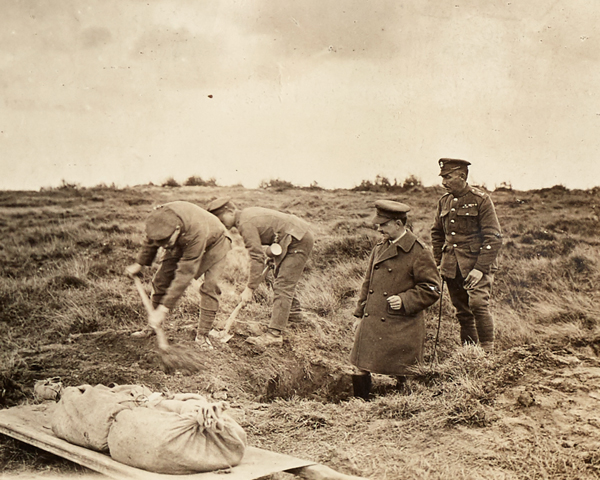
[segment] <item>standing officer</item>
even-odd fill
[[[445,281],[461,327],[461,343],[479,344],[487,352],[493,352],[494,342],[494,323],[489,307],[490,292],[492,287],[494,273],[497,269],[497,257],[502,244],[501,230],[492,200],[488,194],[467,184],[469,162],[464,160],[441,158],[439,162],[442,184],[448,192],[439,200],[431,234],[434,255],[442,276]]]
[[[236,227],[243,239],[246,248],[250,256],[250,270],[247,286],[241,295],[241,302],[251,302],[255,290],[261,282],[265,261],[265,253],[263,246],[279,245],[281,249],[280,253],[274,256],[274,272],[275,280],[273,286],[274,297],[272,314],[267,332],[257,337],[247,337],[246,342],[264,347],[283,344],[282,333],[285,329],[292,310],[297,317],[301,315],[299,303],[295,296],[296,287],[313,248],[314,238],[308,223],[296,216],[260,207],[252,207],[239,210],[228,197],[214,199],[207,207],[207,210],[217,216],[227,229]]]
[[[368,400],[371,383],[371,373],[383,374],[396,376],[400,385],[410,373],[410,367],[423,361],[425,335],[424,310],[437,301],[440,295],[440,279],[431,250],[406,227],[408,206],[402,203],[380,199],[376,204],[376,216],[371,220],[383,237],[371,253],[354,314],[357,318],[354,344],[349,361],[359,370],[359,374],[353,376],[354,395]]]
[[[203,348],[212,348],[207,336],[213,325],[218,308],[221,291],[218,284],[227,254],[231,248],[231,240],[222,224],[210,213],[191,202],[177,201],[156,207],[145,221],[146,241],[135,263],[126,268],[128,275],[138,275],[143,266],[151,266],[161,246],[165,250],[159,268],[153,277],[151,301],[155,310],[149,317],[149,325],[160,325],[193,280],[205,275],[200,290],[201,304],[196,341]]]

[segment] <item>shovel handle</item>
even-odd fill
[[[134,282],[140,296],[143,304],[146,310],[149,315],[154,311],[152,304],[145,290],[139,277],[134,276]],[[157,337],[157,344],[161,350],[167,350],[169,346],[167,338],[165,333],[160,325],[156,326],[150,325],[156,333]]]
[[[145,290],[139,277],[134,276],[135,285],[141,298],[143,304],[148,314],[151,314],[154,310],[150,300]]]
[[[230,315],[226,322],[223,332],[223,336],[224,335],[228,334],[240,311],[244,305],[243,301],[238,303],[238,304]]]

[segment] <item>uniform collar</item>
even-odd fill
[[[405,252],[409,252],[413,246],[416,240],[416,236],[411,232],[408,229],[404,235],[403,235],[393,243],[386,242],[380,245],[383,247],[379,254],[375,259],[375,263],[378,263],[393,257],[397,256],[399,252],[398,250],[401,249]]]
[[[464,189],[456,195],[453,194],[454,199],[455,198],[459,198],[465,195],[472,190],[469,184],[467,182]]]

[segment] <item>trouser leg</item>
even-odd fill
[[[273,291],[274,295],[273,304],[273,309],[269,326],[270,328],[282,331],[286,328],[288,321],[292,304],[295,294],[296,286],[301,276],[309,256],[312,250],[314,240],[311,233],[307,232],[301,241],[295,240],[290,243],[287,253],[278,268],[277,275],[273,284]]]
[[[493,351],[494,339],[494,322],[490,310],[489,302],[490,298],[491,287],[493,283],[493,274],[484,274],[482,278],[474,288],[468,291],[470,308],[473,313],[475,318],[478,337],[480,343],[483,349],[487,352]]]
[[[449,293],[452,303],[456,310],[456,316],[460,325],[460,334],[461,344],[476,344],[478,341],[478,334],[475,317],[469,306],[469,293],[463,288],[464,279],[457,268],[456,278],[445,278]]]
[[[200,315],[198,327],[198,333],[205,336],[212,328],[218,310],[221,291],[218,283],[222,275],[223,270],[226,264],[226,258],[224,257],[212,265],[209,269],[204,272],[204,280],[199,290],[201,299],[200,304]]]

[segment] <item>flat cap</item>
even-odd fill
[[[231,197],[220,197],[210,202],[207,207],[207,211],[214,213],[225,206],[226,205],[231,201]]]
[[[465,160],[459,159],[445,158],[441,158],[438,162],[441,170],[439,175],[442,176],[459,169],[467,169],[471,163]]]
[[[372,220],[372,224],[382,224],[390,220],[395,220],[405,218],[410,209],[408,205],[399,202],[388,200],[379,200],[375,202],[376,214]]]
[[[166,208],[163,206],[159,206],[154,209],[147,218],[145,223],[147,236],[149,240],[158,241],[169,238],[174,232],[177,226],[181,224],[180,218],[170,208]]]

